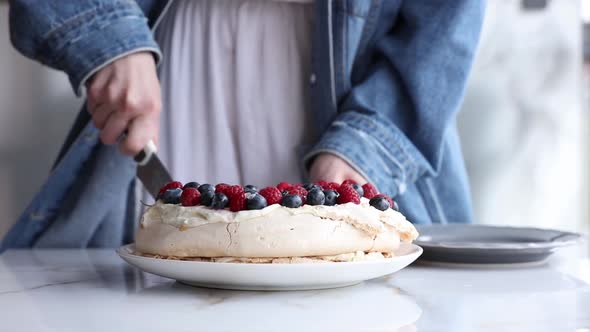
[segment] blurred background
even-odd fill
[[[590,4],[590,0],[489,0],[481,44],[468,87],[465,101],[458,119],[472,190],[477,223],[523,226],[538,226],[585,232],[590,228],[589,184],[590,174],[589,96],[590,80],[590,24]],[[43,182],[63,140],[82,102],[75,98],[65,76],[26,59],[13,50],[9,40],[7,2],[0,1],[0,239]]]

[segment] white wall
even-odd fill
[[[23,57],[14,50],[9,42],[8,17],[8,2],[0,2],[0,239],[28,203],[45,179],[52,163],[81,102],[75,98],[64,74],[46,68]]]
[[[480,50],[475,63],[462,113],[459,118],[464,150],[473,191],[476,218],[479,223],[550,227],[581,230],[587,227],[588,181],[589,172],[585,156],[589,146],[585,130],[588,126],[587,103],[584,98],[581,24],[578,0],[550,1],[547,10],[524,12],[517,1],[507,0],[489,1]]]

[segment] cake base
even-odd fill
[[[260,264],[285,264],[308,263],[344,262],[353,262],[379,260],[394,257],[393,253],[369,252],[360,252],[342,254],[329,256],[286,257],[277,258],[275,257],[259,257],[255,258],[249,257],[186,257],[166,256],[154,254],[148,254],[139,252],[135,252],[134,254],[146,257],[162,259],[187,261],[208,262],[231,263]]]

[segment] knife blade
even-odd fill
[[[156,154],[157,150],[156,146],[152,140],[150,140],[144,149],[137,154],[134,159],[137,163],[137,172],[136,174],[148,192],[156,199],[160,188],[164,185],[172,180],[172,179],[168,171]]]

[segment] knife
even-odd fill
[[[167,183],[173,181],[168,171],[156,154],[157,149],[155,144],[151,139],[146,146],[136,155],[135,154],[134,159],[137,163],[137,176],[143,184],[147,191],[151,194],[154,199],[156,199],[160,188]]]

